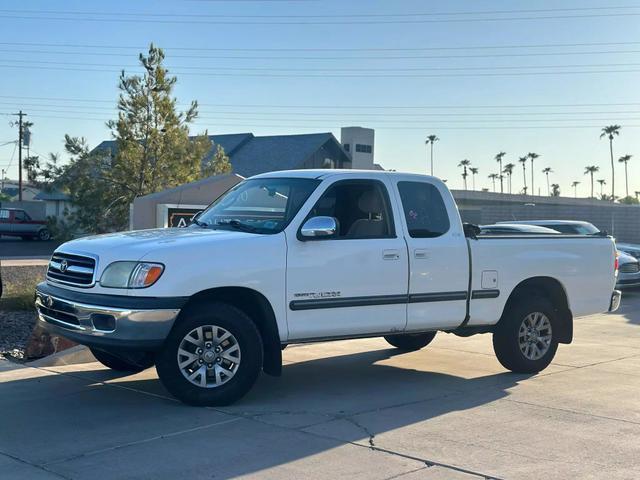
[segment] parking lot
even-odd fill
[[[121,376],[94,363],[51,367],[22,367],[0,362],[0,410],[3,416],[0,438],[0,465],[3,478],[93,479],[98,478],[287,478],[440,479],[639,478],[640,467],[640,292],[626,294],[620,312],[577,319],[574,344],[561,346],[555,361],[544,373],[531,376],[506,373],[494,358],[488,334],[464,339],[441,333],[424,351],[399,355],[381,339],[358,340],[290,347],[284,351],[285,365],[282,378],[263,376],[255,389],[239,404],[225,408],[193,408],[174,401],[159,384],[154,368],[133,376]]]

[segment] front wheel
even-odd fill
[[[218,406],[229,405],[244,396],[251,388],[257,379],[262,368],[263,360],[263,349],[261,337],[255,324],[245,313],[231,305],[218,302],[207,302],[187,312],[174,326],[156,360],[156,367],[160,380],[170,393],[187,404],[203,406]]]
[[[552,304],[544,298],[533,296],[519,303],[515,303],[508,308],[493,335],[493,341],[494,351],[500,363],[507,369],[517,373],[536,373],[545,369],[552,362],[558,347],[557,333],[558,319],[556,311]]]
[[[384,339],[391,345],[403,351],[416,351],[428,345],[434,338],[437,332],[426,332],[428,333],[412,334],[406,334],[385,336]]]
[[[96,359],[105,366],[113,370],[121,372],[127,372],[138,373],[154,365],[154,355],[147,352],[137,352],[124,355],[118,355],[102,350],[91,348],[91,352]]]

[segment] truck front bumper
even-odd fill
[[[622,294],[620,290],[614,290],[612,294],[610,303],[609,312],[613,312],[617,310],[619,307],[621,302],[621,298]]]
[[[181,309],[188,299],[182,297],[135,297],[95,294],[66,290],[43,282],[37,286],[35,302],[38,314],[38,323],[50,332],[91,347],[151,351],[161,347]]]

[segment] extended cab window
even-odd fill
[[[217,200],[194,221],[199,226],[208,228],[241,230],[253,233],[264,233],[269,234],[281,232],[285,228],[320,182],[314,179],[300,178],[257,178],[244,181],[233,188]]]
[[[409,234],[413,238],[432,238],[440,236],[446,233],[450,227],[449,216],[440,193],[434,185],[422,182],[411,182],[407,181],[398,183],[398,187]]]
[[[14,216],[15,221],[22,222],[31,220],[27,213],[23,211],[16,211],[14,215]]]
[[[352,181],[340,181],[328,188],[312,209],[308,217],[327,216],[336,218],[338,225],[338,238],[347,239],[382,238],[387,238],[395,235],[387,191],[383,184],[379,181],[359,180]]]

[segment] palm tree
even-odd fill
[[[595,166],[586,166],[585,169],[584,174],[590,174],[591,180],[591,198],[595,197],[594,196],[594,179],[593,177],[594,173],[598,172],[599,171],[599,167]]]
[[[577,181],[573,181],[571,186],[574,188],[574,198],[577,198],[577,186],[582,182]]]
[[[614,136],[620,135],[619,134],[621,126],[617,125],[610,125],[602,128],[600,138],[608,137],[610,144],[610,155],[612,172],[611,173],[612,188],[611,201],[615,201],[615,179],[614,166],[613,147],[612,147]]]
[[[425,142],[426,146],[430,144],[430,173],[433,177],[434,172],[433,165],[433,146],[435,142],[441,140],[435,135],[429,135],[426,141]]]
[[[493,190],[494,194],[495,193],[496,185],[496,180],[499,176],[498,174],[494,173],[491,174],[487,177],[492,180]]]
[[[509,163],[504,166],[503,172],[507,175],[508,181],[508,189],[510,195],[512,192],[512,177],[513,171],[516,165],[512,163]]]
[[[480,170],[476,167],[470,167],[469,170],[471,172],[472,176],[472,187],[474,191],[475,189],[475,176],[478,172]]]
[[[628,178],[628,163],[632,157],[633,156],[628,154],[619,158],[619,163],[624,163],[625,171],[625,181],[626,193],[626,197],[629,197]]]
[[[542,170],[542,171],[546,176],[547,185],[548,189],[548,195],[552,195],[550,194],[549,177],[549,173],[551,173],[554,171],[549,167],[547,167]]]
[[[606,184],[606,180],[604,179],[599,179],[596,181],[600,184],[601,190],[601,199],[605,199],[604,198],[603,186]]]
[[[500,175],[499,173],[500,183],[500,193],[503,193],[503,178],[501,174],[503,170],[502,165],[502,160],[503,158],[506,154],[507,153],[502,151],[497,154],[496,153],[495,159],[499,164],[499,169]]]
[[[557,197],[561,196],[560,195],[560,185],[555,183],[551,185],[551,192],[550,196]]]
[[[524,185],[523,190],[523,191],[526,196],[527,191],[526,178],[526,164],[528,159],[527,155],[523,157],[519,157],[519,158],[518,162],[522,164],[523,172],[523,179],[524,183],[522,184]]]
[[[464,189],[467,190],[467,178],[468,174],[467,169],[471,162],[467,159],[463,159],[458,165],[458,167],[463,167],[463,171],[462,176],[464,183]]]
[[[534,160],[540,156],[537,153],[531,152],[526,156],[531,160],[531,189],[532,195],[535,195],[534,182]]]

